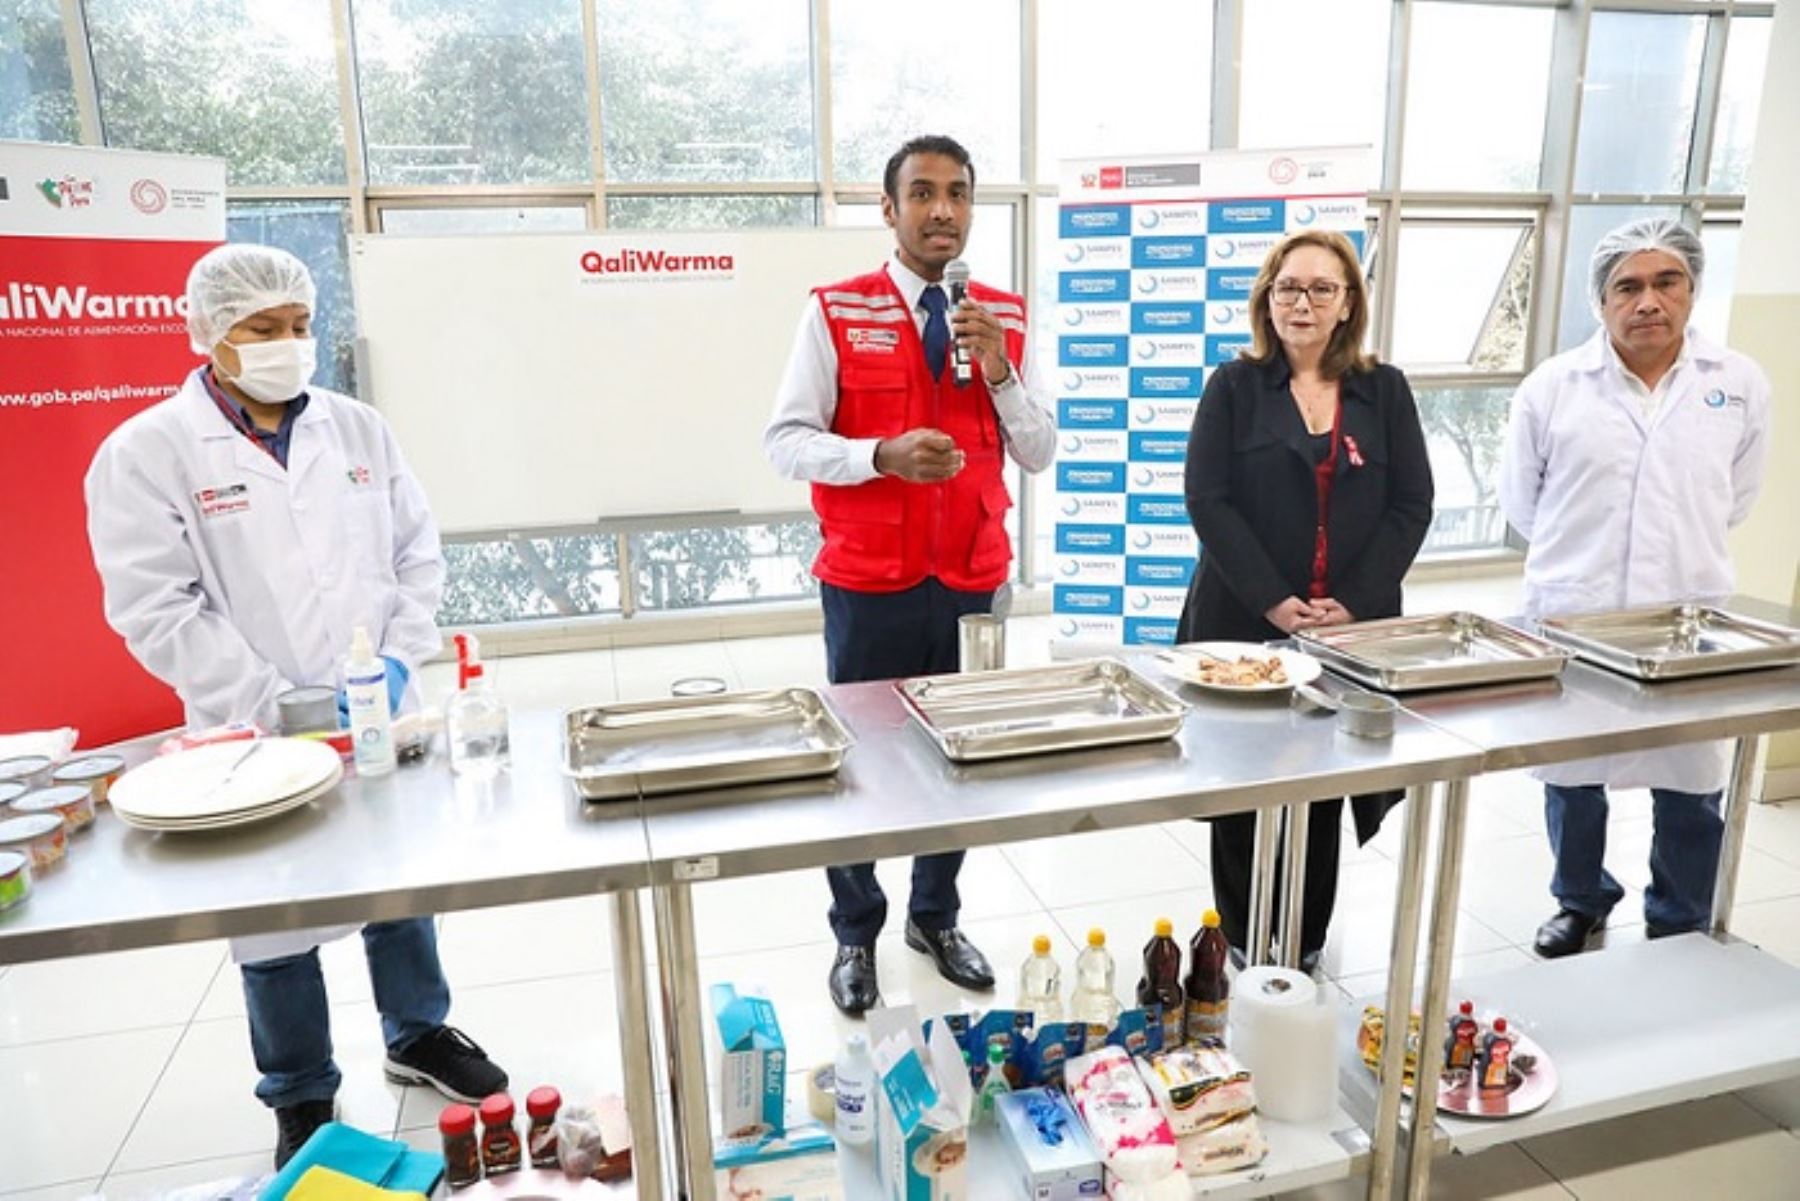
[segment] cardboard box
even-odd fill
[[[785,1126],[784,1109],[787,1062],[784,1042],[772,1003],[761,997],[740,995],[734,985],[723,983],[712,986],[709,996],[720,1053],[718,1089],[723,1138],[753,1140],[782,1132]]]
[[[1003,1095],[995,1102],[1001,1139],[1024,1188],[1023,1196],[1031,1201],[1092,1201],[1103,1195],[1104,1177],[1101,1159],[1087,1137],[1084,1125],[1066,1096],[1059,1091],[1037,1088]],[[1042,1120],[1047,1111],[1049,1122]]]
[[[904,1006],[872,1011],[867,1015],[872,1052],[881,1086],[877,1091],[876,1166],[887,1201],[973,1201],[967,1184],[968,1124],[974,1097],[961,1052],[945,1022],[934,1022],[929,1041],[924,1038],[915,1007]]]

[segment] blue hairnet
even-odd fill
[[[1653,217],[1635,220],[1612,230],[1600,238],[1592,252],[1590,268],[1590,299],[1597,314],[1603,307],[1606,287],[1622,263],[1633,254],[1649,251],[1665,251],[1681,261],[1689,277],[1691,287],[1697,293],[1700,287],[1704,264],[1705,253],[1700,237],[1671,217]]]
[[[300,260],[282,249],[254,244],[226,244],[214,248],[195,262],[186,284],[187,324],[193,350],[208,356],[233,325],[260,311],[297,303],[312,311],[317,293],[310,272]]]

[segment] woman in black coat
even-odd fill
[[[1252,347],[1238,360],[1220,367],[1207,383],[1190,435],[1185,474],[1186,505],[1202,549],[1179,624],[1179,640],[1266,641],[1311,628],[1401,614],[1401,583],[1426,534],[1432,514],[1432,476],[1415,403],[1403,373],[1362,353],[1369,311],[1356,251],[1340,232],[1306,231],[1286,237],[1269,252],[1251,292]],[[1314,802],[1309,830],[1301,951],[1308,970],[1319,961],[1335,900],[1342,798]],[[1228,940],[1240,953],[1245,947],[1255,816],[1246,814],[1213,819],[1210,860],[1215,899]],[[1359,842],[1367,842],[1401,794],[1387,793],[1352,800]]]

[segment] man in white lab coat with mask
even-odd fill
[[[316,289],[304,264],[282,250],[226,244],[200,258],[187,282],[188,326],[194,351],[207,357],[174,396],[124,422],[99,448],[86,479],[90,541],[103,584],[106,616],[144,666],[181,695],[190,729],[243,720],[275,729],[277,694],[299,685],[341,684],[341,665],[356,625],[366,625],[387,665],[391,707],[409,703],[411,671],[441,645],[434,619],[446,569],[427,502],[380,415],[351,398],[308,384],[316,363],[311,324]],[[350,927],[233,940],[233,958],[241,964],[260,1099],[277,1112],[279,1168],[332,1113],[340,1075],[332,1057],[329,1009],[316,946]],[[474,1101],[506,1087],[507,1077],[469,1038],[445,1024],[450,998],[437,953],[432,917],[366,924],[361,930],[387,1049],[386,1074],[397,1082],[426,1084],[457,1100]]]
[[[1734,586],[1726,533],[1748,515],[1761,482],[1768,439],[1770,383],[1754,362],[1701,336],[1687,324],[1701,281],[1705,255],[1698,237],[1674,220],[1654,217],[1629,223],[1602,237],[1591,255],[1590,294],[1603,325],[1589,341],[1542,364],[1522,383],[1513,402],[1499,495],[1508,522],[1530,543],[1525,566],[1525,610],[1535,618],[1668,603],[1724,601]],[[1582,951],[1625,892],[1603,865],[1608,809],[1606,787],[1652,789],[1654,834],[1644,916],[1652,939],[1708,926],[1722,832],[1721,795],[1728,769],[1726,743],[1705,743],[1549,766],[1537,773],[1546,785],[1546,821],[1556,864],[1550,888],[1560,908],[1537,932],[1535,950],[1548,959]]]

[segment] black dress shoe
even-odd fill
[[[1605,925],[1605,915],[1591,915],[1564,908],[1538,928],[1534,943],[1537,954],[1547,959],[1564,957],[1583,951],[1590,937]]]
[[[335,1117],[335,1103],[330,1100],[302,1102],[277,1109],[278,1139],[274,1156],[274,1167],[279,1171],[306,1143],[319,1128],[333,1121]]]
[[[991,966],[981,952],[955,927],[937,931],[922,930],[910,918],[906,924],[904,937],[907,946],[932,958],[942,976],[953,983],[971,990],[989,990],[995,985]]]
[[[1651,940],[1658,940],[1687,933],[1703,931],[1707,928],[1703,925],[1689,926],[1675,926],[1665,927],[1647,923],[1646,932],[1646,939]]]
[[[880,1004],[874,948],[861,946],[839,945],[829,975],[829,990],[834,1003],[846,1016],[859,1017],[867,1010]]]

